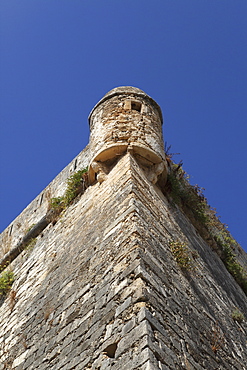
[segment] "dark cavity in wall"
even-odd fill
[[[117,348],[117,343],[112,343],[114,344],[111,344],[105,348],[104,353],[104,354],[110,358],[114,358],[115,357],[115,353]]]
[[[133,110],[137,110],[135,111],[141,112],[141,103],[140,102],[132,101],[131,102],[131,109]]]
[[[40,200],[40,206],[42,204],[43,200],[44,193],[42,193]]]
[[[11,236],[13,228],[13,225],[11,225],[9,232],[9,236]]]

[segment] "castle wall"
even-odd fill
[[[20,241],[30,227],[40,221],[46,214],[49,206],[50,198],[62,196],[66,188],[66,184],[67,180],[74,172],[87,167],[89,162],[89,157],[90,153],[89,146],[88,146],[74,158],[72,162],[67,165],[54,179],[21,213],[20,215],[16,217],[4,231],[0,235],[0,258]]]
[[[0,369],[29,370],[63,369],[90,370],[172,370],[176,369],[199,370],[229,369],[234,370],[247,369],[246,321],[247,315],[247,297],[211,246],[203,233],[203,239],[183,211],[164,196],[167,171],[161,128],[162,116],[159,106],[149,96],[139,89],[131,87],[120,87],[110,91],[95,107],[90,116],[91,139],[90,146],[86,147],[10,225],[1,235],[0,265],[11,262],[8,268],[14,273],[15,279],[10,291],[6,297],[0,295]],[[50,199],[64,196],[67,186],[67,180],[74,172],[88,167],[87,189],[66,205],[65,209],[50,211]],[[232,253],[236,253],[237,269],[247,265],[247,256],[236,243]],[[19,243],[25,235],[27,239],[32,237],[33,229],[38,237],[30,240],[31,244]],[[14,260],[5,253],[9,251],[18,250]],[[42,218],[46,219],[45,226],[40,227]]]
[[[12,292],[2,304],[0,308],[1,325],[0,330],[0,370],[7,368],[22,370],[29,369],[125,369],[245,369],[247,361],[246,334],[246,321],[240,323],[233,320],[232,312],[236,307],[247,317],[247,299],[219,258],[202,239],[188,220],[178,208],[172,207],[156,185],[150,183],[145,173],[133,157],[127,152],[112,169],[104,182],[91,185],[81,197],[69,206],[57,222],[48,226],[37,239],[37,243],[32,251],[24,251],[12,264],[16,279],[12,287]],[[171,253],[171,241],[185,242],[194,257],[193,270],[182,270]],[[58,191],[64,189],[62,174],[54,188]],[[32,208],[27,208],[21,217],[26,218]],[[73,162],[65,171],[68,176]],[[40,207],[40,216],[44,213]]]

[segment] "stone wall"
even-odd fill
[[[157,182],[157,176],[162,173],[166,177],[166,162],[164,150],[164,145],[162,133],[162,114],[159,106],[155,101],[140,89],[131,87],[118,87],[106,94],[94,108],[89,116],[91,161],[89,167],[89,176],[90,182],[94,181],[96,172],[98,181],[103,181],[103,173],[108,172],[106,167],[102,163],[109,166],[125,152],[130,151],[137,157],[144,167],[148,168],[152,167],[153,177],[153,182]]]
[[[22,238],[30,227],[40,221],[45,215],[48,209],[50,198],[55,197],[62,196],[66,188],[66,181],[74,172],[87,167],[89,163],[89,156],[90,152],[88,145],[84,150],[75,157],[71,163],[67,165],[43,191],[24,209],[20,215],[16,217],[4,231],[0,235],[0,260],[4,254],[16,245]]]
[[[247,318],[247,299],[219,258],[203,240],[185,216],[177,207],[171,206],[158,187],[149,181],[145,173],[130,153],[126,153],[111,170],[104,182],[92,184],[63,214],[55,224],[50,224],[38,238],[33,250],[23,252],[12,264],[16,279],[8,296],[0,308],[1,325],[0,330],[0,369],[95,369],[133,370],[142,369],[245,369],[247,361],[246,334],[247,330],[246,321],[239,322],[233,319],[232,313],[236,308]],[[17,223],[33,223],[45,214],[47,205],[46,197],[39,195],[3,235],[3,242],[8,241],[8,246],[18,240]],[[171,242],[184,243],[193,257],[193,268],[185,270],[181,268],[171,252]],[[46,190],[57,196],[64,192],[67,177],[74,171],[74,160]],[[85,167],[88,157],[87,150],[79,155],[77,169]]]
[[[119,143],[124,143],[143,146],[150,149],[157,153],[157,155],[164,159],[164,147],[161,128],[162,122],[162,117],[157,105],[151,98],[139,89],[133,93],[125,88],[125,92],[119,93],[119,88],[117,88],[118,93],[107,94],[103,101],[98,103],[90,116],[90,127],[91,131],[90,140],[92,152],[95,154],[102,151],[102,147],[108,147],[117,145]]]

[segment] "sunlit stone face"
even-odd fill
[[[90,116],[90,128],[91,132],[90,137],[91,161],[97,161],[104,162],[108,160],[121,155],[126,151],[131,148],[133,152],[151,166],[165,160],[162,132],[162,115],[159,106],[146,94],[140,89],[129,87],[120,87],[113,90],[106,94],[93,110]]]

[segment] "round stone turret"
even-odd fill
[[[144,92],[138,88],[127,86],[121,86],[110,91],[98,102],[89,115],[91,160],[89,168],[89,173],[90,183],[94,182],[96,173],[98,181],[104,181],[104,173],[108,172],[105,166],[110,165],[120,156],[129,151],[134,155],[140,164],[146,168],[156,167],[157,176],[166,170],[166,165],[162,132],[162,125],[163,121],[160,107],[153,99]],[[150,178],[151,182],[156,182],[157,178],[154,179]]]

